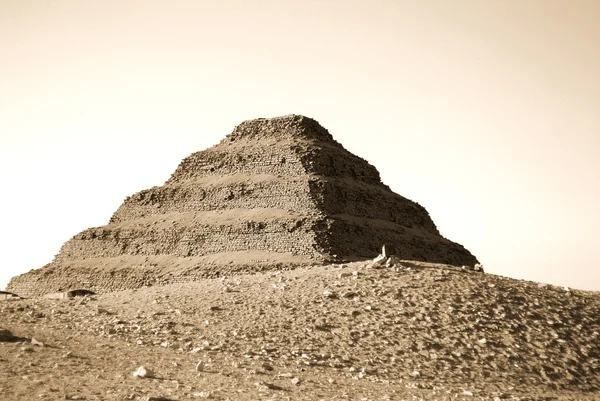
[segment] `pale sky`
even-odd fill
[[[64,242],[85,228],[104,225],[126,196],[165,182],[183,157],[217,143],[243,120],[299,113],[316,119],[349,150],[378,167],[383,181],[398,193],[426,207],[443,236],[462,244],[478,257],[489,273],[584,289],[600,290],[600,208],[600,1],[566,0],[442,0],[438,1],[366,0],[306,0],[120,1],[0,0],[0,208],[2,215],[0,234],[0,289],[11,276],[48,264]]]

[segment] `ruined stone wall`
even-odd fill
[[[319,176],[351,179],[373,185],[379,185],[386,188],[381,182],[379,173],[377,169],[364,160],[346,151],[342,148],[335,148],[326,144],[316,143],[308,147],[298,146],[296,150],[302,155],[301,161],[308,174]]]
[[[216,175],[227,175],[239,173],[262,174],[269,174],[292,177],[308,174],[342,178],[347,177],[375,185],[382,185],[377,169],[365,160],[345,150],[342,145],[335,141],[329,132],[312,119],[299,116],[266,120],[260,119],[242,123],[220,143],[206,150],[194,153],[183,160],[167,183],[180,182],[203,176]]]
[[[229,147],[218,145],[203,151],[194,153],[183,160],[166,184],[179,183],[201,177],[212,176],[222,176],[236,174],[266,174],[292,177],[305,174],[304,168],[297,153],[288,146],[273,143],[268,145],[254,144],[245,145],[241,144],[236,144]]]
[[[433,234],[439,235],[438,231],[425,208],[379,185],[370,185],[354,180],[331,178],[313,180],[309,182],[314,199],[319,209],[329,216],[333,216],[341,214],[358,216],[366,218],[390,221],[399,225],[411,228],[418,227]]]
[[[59,265],[55,264],[49,264],[42,269],[38,269],[11,279],[7,289],[22,297],[38,297],[48,294],[67,291],[73,289],[84,289],[97,293],[103,293],[116,291],[137,289],[145,286],[162,285],[187,282],[207,278],[213,278],[226,277],[234,274],[275,270],[291,269],[308,264],[304,262],[249,261],[223,264],[198,262],[190,268],[178,270],[165,269],[165,263],[156,257],[148,257],[146,261],[142,263],[128,261],[128,256],[120,256],[121,262],[118,268],[103,268],[106,258],[66,262]],[[182,260],[193,260],[196,258],[178,258]],[[315,258],[313,263],[320,263],[319,259]]]
[[[332,254],[336,254],[342,258],[372,258],[380,252],[382,244],[390,244],[394,246],[396,257],[407,260],[416,260],[437,263],[443,263],[461,266],[462,265],[472,266],[478,263],[477,259],[463,247],[440,236],[434,236],[428,233],[406,228],[392,223],[387,224],[379,222],[354,222],[340,218],[332,220],[329,224],[329,235],[324,245]]]
[[[324,142],[337,147],[343,148],[341,144],[334,140],[333,136],[315,120],[304,116],[294,115],[285,116],[266,119],[262,118],[244,121],[234,128],[233,132],[229,134],[222,140],[220,144],[228,144],[241,141],[254,142],[268,142],[272,141],[279,142],[287,140],[314,140]]]
[[[212,183],[208,180],[199,179],[197,183],[171,184],[142,191],[126,199],[109,221],[115,223],[175,212],[188,212],[233,209],[276,208],[284,210],[293,210],[298,213],[307,215],[314,214],[315,208],[312,194],[305,178],[280,180],[273,176],[259,182],[252,182],[247,175],[242,175],[238,181],[231,180],[223,183]]]
[[[315,243],[313,227],[314,221],[299,217],[300,218],[254,221],[241,221],[231,224],[215,225],[198,222],[187,222],[184,226],[175,220],[167,226],[138,226],[131,228],[124,228],[107,226],[83,231],[64,244],[54,261],[58,263],[67,261],[94,258],[107,258],[122,255],[172,255],[186,257],[244,250],[261,250],[284,253],[312,255],[315,251]]]
[[[243,142],[227,147],[223,145],[217,145],[209,149],[192,154],[182,161],[167,183],[179,183],[201,177],[230,175],[235,174],[268,174],[277,176],[294,177],[308,174],[342,178],[349,178],[375,185],[382,185],[378,171],[364,160],[345,151],[320,142],[291,142],[263,144],[247,143]]]

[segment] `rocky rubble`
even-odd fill
[[[54,399],[75,394],[89,400],[158,398],[177,400],[205,398],[227,400],[282,399],[451,400],[591,400],[600,398],[600,294],[562,288],[486,274],[447,265],[397,260],[392,267],[365,262],[242,275],[68,299],[13,300],[0,302],[0,324],[20,338],[36,338],[47,346],[34,347],[22,341],[0,342],[0,386],[7,399]],[[152,375],[131,375],[141,367]]]

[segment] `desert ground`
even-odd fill
[[[600,400],[600,294],[503,277],[448,265],[403,261],[393,267],[374,267],[368,261],[246,274],[65,299],[9,299],[0,301],[0,400],[177,400],[200,399],[231,400]]]

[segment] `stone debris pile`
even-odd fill
[[[371,266],[375,268],[380,267],[394,267],[401,268],[400,259],[393,254],[393,247],[390,245],[383,245],[381,253],[375,258],[371,261]]]

